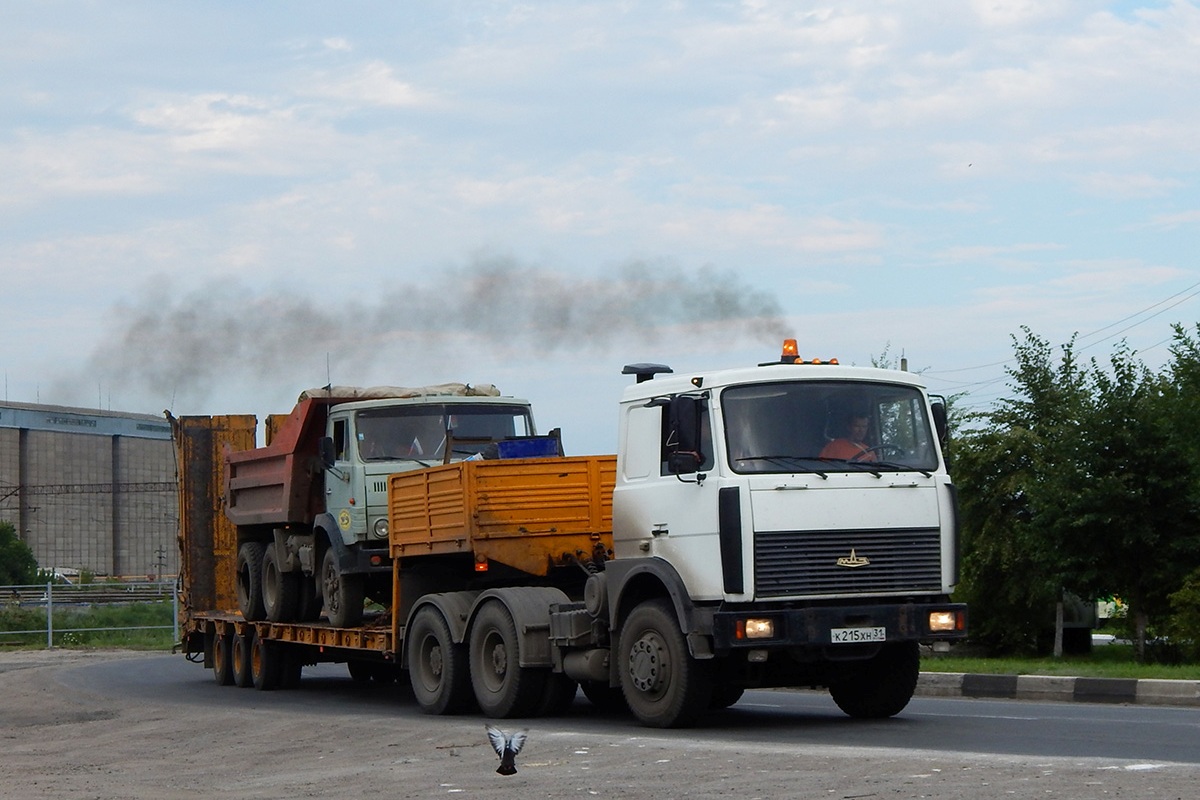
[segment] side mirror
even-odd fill
[[[931,403],[932,416],[936,434],[940,443],[944,446],[948,441],[949,437],[948,418],[948,413],[944,401],[937,399]]]
[[[319,443],[319,453],[322,465],[325,469],[329,469],[333,468],[336,458],[334,442],[333,438],[328,436],[322,438]]]

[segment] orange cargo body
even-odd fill
[[[534,575],[546,575],[552,567],[591,561],[598,546],[609,556],[612,548],[612,492],[615,480],[616,456],[588,456],[560,458],[466,461],[389,476],[389,520],[391,555],[399,560],[428,555],[472,553],[481,568],[492,560]]]

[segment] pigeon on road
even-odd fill
[[[501,763],[496,772],[502,775],[516,774],[515,758],[525,744],[527,737],[527,730],[522,730],[511,734],[507,734],[498,728],[490,725],[485,727],[492,746],[496,753],[501,758]]]

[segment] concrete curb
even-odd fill
[[[1200,707],[1200,681],[1180,680],[1087,678],[1055,676],[975,674],[923,672],[919,675],[916,696],[987,698],[1066,702],[1081,702]]]

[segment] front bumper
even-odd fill
[[[817,606],[802,608],[780,608],[767,605],[756,605],[717,611],[713,619],[713,645],[717,654],[743,648],[848,647],[854,644],[871,643],[954,641],[965,639],[967,635],[967,611],[965,603],[904,603],[849,606]],[[930,619],[936,614],[943,620],[952,619],[950,629],[934,630]],[[770,636],[760,635],[766,626],[757,623],[764,620],[769,620]],[[835,641],[835,631],[841,640]],[[861,630],[862,636],[853,635]]]

